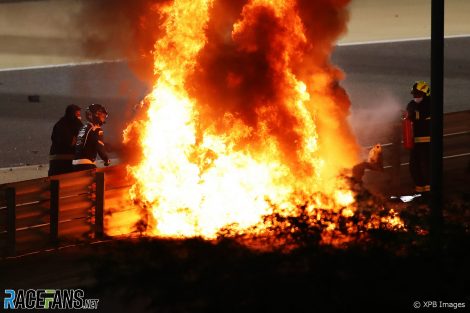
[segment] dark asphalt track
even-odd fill
[[[46,163],[50,144],[50,134],[53,124],[62,116],[66,105],[74,103],[84,108],[92,102],[104,103],[109,108],[110,114],[109,122],[105,127],[105,140],[114,144],[121,142],[121,130],[133,114],[132,108],[146,93],[146,85],[135,77],[125,62],[109,62],[107,63],[6,71],[0,71],[0,167],[4,167]],[[351,122],[361,144],[365,145],[372,144],[368,134],[382,132],[385,136],[387,131],[379,126],[383,123],[389,123],[396,119],[399,109],[403,109],[410,98],[409,92],[410,86],[414,81],[420,79],[429,81],[430,73],[430,40],[362,45],[352,46],[338,46],[331,59],[347,74],[342,84],[350,95],[352,106]],[[470,109],[470,55],[465,53],[470,50],[470,38],[445,39],[445,112],[456,112]],[[28,95],[39,95],[39,102],[28,102]]]
[[[67,105],[73,103],[85,108],[92,103],[98,103],[105,104],[111,114],[105,127],[105,140],[111,143],[120,143],[122,130],[133,114],[133,105],[137,104],[145,94],[145,84],[137,79],[124,62],[107,62],[107,63],[84,65],[8,71],[0,71],[0,167],[17,166],[28,164],[42,164],[47,163],[50,144],[50,136],[54,123],[62,116]],[[30,102],[27,97],[31,95],[39,95],[39,102]]]
[[[406,104],[409,100],[410,85],[416,80],[430,81],[430,40],[346,46],[339,46],[332,58],[333,62],[345,71],[346,77],[343,85],[350,95],[354,109],[368,108],[376,106],[385,97],[391,95],[401,102]],[[470,47],[470,38],[453,38],[445,40],[444,83],[445,97],[444,112],[452,112],[468,110],[470,106],[468,99],[470,98],[470,56],[467,52]]]

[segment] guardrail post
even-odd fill
[[[59,211],[60,186],[59,180],[51,180],[50,183],[50,240],[53,245],[58,244],[59,240],[58,233]]]
[[[16,191],[14,187],[6,187],[5,191],[7,210],[7,246],[9,255],[16,255]]]
[[[95,177],[96,181],[96,189],[95,212],[95,238],[99,239],[103,238],[104,234],[104,206],[105,184],[105,178],[103,172],[97,172]]]

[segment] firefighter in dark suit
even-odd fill
[[[104,166],[108,166],[110,164],[110,160],[106,152],[103,137],[103,131],[101,127],[105,122],[108,114],[104,106],[97,104],[91,104],[86,110],[86,118],[89,122],[82,127],[78,133],[77,141],[75,147],[75,154],[73,162],[74,171],[78,171],[92,169],[96,168],[95,160],[98,154],[104,162]]]
[[[51,137],[52,145],[51,143],[49,158],[49,168],[48,175],[51,176],[71,172],[73,171],[72,162],[74,155],[74,148],[79,130],[80,130],[83,125],[81,121],[81,108],[74,104],[67,106],[64,116],[54,125]]]
[[[413,99],[407,104],[407,118],[411,120],[413,124],[413,128],[414,144],[410,152],[409,167],[411,175],[415,185],[415,191],[418,193],[427,194],[430,190],[430,179],[429,175],[430,171],[430,142],[431,120],[430,87],[425,81],[418,81],[414,83],[411,92]]]

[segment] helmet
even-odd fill
[[[411,88],[411,93],[417,92],[421,92],[425,94],[426,96],[430,96],[431,92],[430,90],[430,86],[426,82],[422,81],[416,81],[413,85],[412,90]]]
[[[100,104],[91,104],[86,110],[86,117],[88,121],[94,124],[100,125],[104,124],[107,117],[108,117],[108,113],[104,106]]]
[[[68,118],[73,118],[77,116],[77,112],[80,112],[81,110],[82,109],[78,106],[74,104],[73,104],[66,106],[65,116]]]

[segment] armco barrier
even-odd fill
[[[142,212],[130,202],[128,195],[131,184],[127,177],[125,165],[116,166],[0,185],[0,256],[20,254],[60,245],[100,238],[104,236],[122,235],[137,231]],[[410,180],[406,165],[407,155],[401,148],[399,126],[389,125],[393,128],[392,135],[384,146],[384,159],[386,163],[384,174],[365,177],[372,184],[385,185],[378,180],[386,180],[385,186],[401,185]],[[445,129],[444,142],[444,150],[455,155],[443,157],[449,160],[455,157],[470,159],[470,124],[470,111],[445,114],[444,123]]]
[[[93,239],[98,239],[108,234],[115,235],[132,232],[132,225],[138,222],[139,218],[138,211],[128,203],[127,196],[130,185],[126,177],[126,170],[124,166],[114,166],[107,168],[84,171],[25,181],[0,185],[0,255],[16,255],[55,246]]]

